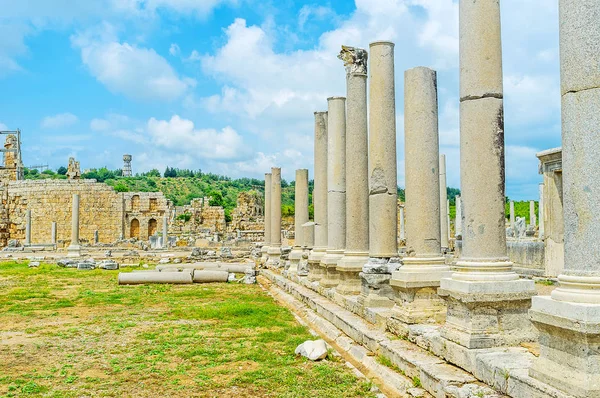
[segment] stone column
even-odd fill
[[[538,237],[541,241],[542,240],[544,239],[544,184],[540,182],[539,187],[539,198],[538,211],[539,217],[538,215],[539,223]]]
[[[398,255],[397,238],[397,176],[395,90],[394,71],[394,44],[390,42],[375,42],[370,44],[369,71],[370,76],[369,93],[369,249],[369,261],[363,266],[361,294],[359,301],[362,305],[370,307],[390,307],[394,305],[393,298],[394,294],[389,282],[393,271],[400,266]]]
[[[163,216],[162,235],[163,245],[161,246],[165,249],[169,248],[168,247],[168,216],[164,215],[166,216]]]
[[[406,240],[405,227],[405,207],[404,205],[400,205],[399,211],[400,225],[400,229],[399,233],[400,241],[404,241]]]
[[[57,244],[57,224],[56,222],[52,222],[51,227],[51,243],[55,245]]]
[[[298,268],[298,276],[307,276],[309,271],[308,268],[308,260],[310,253],[314,246],[314,242],[315,222],[308,222],[302,225],[302,240],[303,238],[302,247],[303,251],[302,254],[302,258],[300,261]]]
[[[446,297],[448,309],[446,322],[441,331],[441,337],[468,348],[483,348],[506,345],[515,345],[535,337],[527,317],[527,310],[535,293],[534,282],[530,280],[520,280],[507,256],[505,221],[505,188],[503,94],[500,7],[498,1],[481,1],[461,0],[459,5],[460,23],[460,112],[461,191],[463,202],[463,235],[461,255],[455,264],[455,271],[451,278],[443,278],[438,293]]]
[[[356,295],[361,293],[361,281],[359,274],[362,270],[363,265],[368,262],[369,242],[369,226],[368,221],[369,213],[368,150],[367,90],[367,52],[363,49],[343,46],[339,58],[343,60],[346,68],[347,86],[346,115],[347,119],[346,134],[346,158],[352,161],[351,167],[346,167],[346,239],[344,257],[338,262],[337,269],[340,275],[340,282],[336,289],[338,293],[348,295]]]
[[[462,202],[461,198],[458,194],[455,198],[455,236],[456,240],[461,240],[462,238]]]
[[[25,238],[25,245],[31,245],[31,210],[26,210],[26,219]]]
[[[302,258],[303,252],[302,246],[303,242],[303,225],[309,221],[308,202],[308,169],[301,169],[296,170],[295,187],[295,239],[293,248],[289,255],[290,265],[288,272],[292,274],[298,273],[298,265]]]
[[[439,156],[437,81],[435,71],[423,66],[405,71],[405,96],[404,100],[405,136],[405,160],[407,224],[408,234],[406,246],[406,254],[402,260],[403,266],[397,271],[393,272],[391,284],[396,292],[394,311],[392,316],[406,323],[418,323],[433,319],[444,320],[445,308],[444,301],[435,294],[442,278],[450,276],[451,272],[442,254],[440,222],[443,218],[439,213],[446,213],[446,199],[439,194],[441,190],[445,190],[439,170],[442,166],[443,155]]]
[[[325,270],[325,275],[320,281],[321,286],[328,288],[336,287],[339,282],[339,274],[336,268],[339,261],[344,255],[346,236],[346,112],[345,107],[346,99],[342,97],[329,97],[328,102],[328,131],[327,184],[328,240],[327,251],[320,264]]]
[[[446,204],[446,209],[445,207],[446,214],[447,226],[447,230],[448,234],[447,235],[448,241],[450,241],[451,235],[450,215],[450,203],[449,199],[447,199]]]
[[[564,236],[564,272],[558,277],[559,285],[549,296],[534,296],[530,316],[540,333],[540,357],[534,360],[530,375],[573,396],[590,398],[600,396],[600,259],[598,244],[600,237],[600,175],[597,168],[600,143],[598,136],[600,125],[600,25],[600,3],[596,0],[559,0],[562,115],[562,141]]]
[[[509,216],[511,233],[516,237],[516,229],[515,216],[515,212],[514,201],[510,201],[509,204]]]
[[[440,208],[440,216],[441,242],[442,251],[447,251],[449,247],[448,236],[448,216],[446,210],[447,193],[446,172],[446,158],[444,153],[439,156],[439,186]]]
[[[271,217],[270,246],[268,252],[269,258],[267,264],[268,267],[278,267],[284,264],[280,264],[281,248],[281,168],[274,168],[271,169],[271,207],[270,211]]]
[[[264,209],[264,244],[261,249],[262,255],[261,260],[261,264],[265,265],[269,258],[268,253],[270,245],[271,235],[271,189],[272,177],[271,173],[265,173],[265,186]]]
[[[328,121],[328,112],[314,112],[315,123],[314,132],[315,136],[314,143],[314,181],[313,196],[314,218],[315,225],[314,228],[314,247],[310,254],[308,259],[309,269],[308,279],[312,281],[319,281],[324,276],[324,271],[321,265],[321,261],[326,252],[328,239],[327,188],[327,171],[328,133],[327,129]]]
[[[73,194],[72,201],[72,220],[71,241],[69,247],[67,248],[68,256],[73,257],[77,257],[81,256],[81,253],[79,241],[79,206],[80,198],[79,194]]]
[[[530,224],[531,228],[535,229],[536,225],[537,225],[536,218],[535,205],[535,201],[531,200],[530,203]]]

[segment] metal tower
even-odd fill
[[[122,171],[122,176],[127,177],[131,177],[132,175],[131,160],[132,162],[132,155],[126,154],[123,157],[124,165]]]

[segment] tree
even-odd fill
[[[62,175],[66,175],[66,174],[68,170],[66,167],[62,166],[60,166],[57,170],[57,174]]]

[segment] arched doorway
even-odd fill
[[[139,238],[140,230],[140,223],[138,219],[134,219],[131,221],[130,230],[130,237],[133,238]]]
[[[153,219],[150,219],[148,223],[148,237],[155,235],[157,231],[157,220]]]

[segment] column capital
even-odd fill
[[[338,57],[339,59],[343,61],[346,69],[347,75],[356,74],[361,74],[366,76],[367,72],[367,66],[368,54],[366,50],[360,48],[342,45],[342,49]]]

